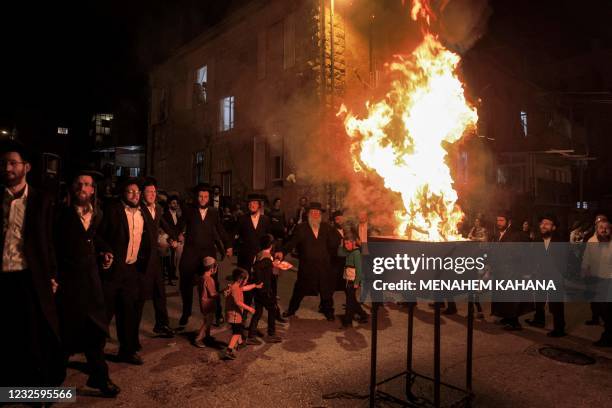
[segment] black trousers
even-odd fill
[[[195,271],[194,269],[186,266],[181,266],[180,271],[180,282],[179,287],[181,295],[182,301],[182,317],[188,317],[192,315],[193,298]]]
[[[360,317],[365,318],[367,317],[367,313],[362,309],[361,304],[357,301],[356,294],[356,289],[354,286],[354,281],[347,281],[344,289],[346,297],[346,309],[345,314],[342,319],[342,323],[345,325],[351,324],[355,314],[358,314]]]
[[[57,337],[43,314],[37,294],[34,288],[31,271],[25,270],[20,272],[0,272],[0,320],[5,328],[9,329],[11,333],[3,333],[0,351],[0,386],[59,386],[65,378],[65,360]]]
[[[156,278],[154,284],[152,297],[155,314],[155,326],[165,326],[169,324],[169,320],[168,316],[166,295],[164,281],[163,277],[160,272]]]
[[[128,355],[136,352],[139,341],[138,297],[139,299],[137,276],[138,272],[135,265],[125,265],[126,276],[130,277],[119,282],[103,282],[103,287],[107,316],[109,323],[114,316],[117,330],[117,334],[120,346],[119,353]]]
[[[301,302],[306,295],[298,283],[297,282],[294,286],[292,295],[289,303],[288,312],[291,314],[296,313],[300,306]],[[333,298],[333,292],[328,293],[326,292],[320,291],[320,306],[321,312],[327,315],[334,313]]]
[[[265,301],[255,298],[255,312],[251,318],[249,329],[248,337],[255,337],[259,321],[263,313],[264,309],[267,311],[267,333],[271,336],[275,335],[276,313],[276,306],[275,302],[271,299]]]
[[[564,302],[548,302],[549,310],[553,316],[553,326],[554,330],[561,331],[565,331]],[[535,298],[540,301],[535,302],[535,311],[534,320],[537,322],[545,323],[545,306],[547,302],[542,300],[540,296]]]
[[[104,348],[106,339],[104,331],[91,320],[88,319],[83,322],[82,330],[77,341],[81,346],[74,346],[73,351],[83,351],[87,361],[87,371],[89,375],[89,379],[93,382],[103,382],[109,379],[108,370],[108,366],[105,359]],[[73,352],[67,349],[66,354],[66,362]],[[73,348],[69,346],[67,348]]]

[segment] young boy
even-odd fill
[[[232,331],[232,335],[230,341],[222,359],[231,360],[236,359],[235,350],[238,345],[242,344],[243,326],[243,318],[242,314],[244,310],[250,313],[254,313],[255,309],[244,303],[244,299],[243,292],[264,286],[254,284],[246,285],[248,277],[248,272],[240,268],[235,268],[232,273],[232,281],[225,293],[226,293],[226,309],[227,317],[226,321],[230,324]]]
[[[218,296],[215,286],[215,281],[213,277],[217,272],[217,266],[216,259],[212,257],[205,257],[203,263],[204,274],[202,278],[198,283],[198,289],[200,304],[200,309],[203,315],[203,322],[194,343],[195,347],[202,348],[215,343],[215,339],[211,335],[211,328],[215,319],[216,303]]]
[[[359,287],[362,275],[361,268],[361,253],[355,242],[354,238],[350,234],[346,234],[338,251],[338,255],[346,257],[344,272],[344,279],[346,283],[345,289],[346,299],[346,309],[345,314],[342,319],[342,328],[350,327],[355,314],[360,315],[359,323],[368,323],[368,316],[359,303],[356,298],[356,291]]]
[[[263,313],[264,307],[267,311],[267,326],[268,338],[265,340],[269,343],[278,343],[283,340],[275,334],[276,309],[276,294],[274,289],[276,281],[275,269],[273,263],[273,248],[275,240],[271,234],[265,234],[260,239],[260,247],[262,250],[257,254],[256,261],[253,266],[253,281],[257,284],[261,284],[264,286],[255,290],[255,312],[250,321],[248,337],[246,343],[250,345],[257,345],[262,343],[256,337],[258,323]]]

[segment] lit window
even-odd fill
[[[522,129],[525,138],[528,134],[528,127],[527,114],[525,111],[521,111],[520,113],[520,117]]]
[[[227,131],[234,128],[234,112],[235,100],[234,96],[230,96],[220,99],[219,131]]]
[[[204,65],[197,70],[196,84],[198,103],[206,103],[207,99],[207,67],[208,66]]]
[[[58,134],[62,134],[67,135],[68,133],[68,128],[60,127],[58,127],[57,132]]]

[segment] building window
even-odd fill
[[[94,114],[92,118],[92,128],[94,132],[95,136],[95,143],[102,143],[111,133],[111,128],[112,122],[114,117],[113,114]],[[59,134],[59,127],[58,132]]]
[[[521,111],[520,114],[520,118],[522,130],[524,137],[527,137],[528,133],[528,121],[527,114],[525,111]]]
[[[223,197],[224,196],[230,197],[231,195],[232,178],[232,174],[230,170],[221,174],[222,178],[222,189],[221,193]]]
[[[207,101],[207,90],[208,82],[207,67],[208,66],[204,65],[197,70],[196,77],[196,84],[195,82],[196,90],[196,100],[198,104],[205,104]]]
[[[263,31],[257,34],[257,78],[261,80],[265,78],[266,74],[266,57],[267,53],[266,42],[266,33],[267,32]]]
[[[66,135],[69,133],[68,128],[60,127],[58,127],[57,132],[57,134],[61,134]]]
[[[206,151],[199,151],[195,153],[195,158],[194,162],[195,168],[195,182],[196,184],[208,182],[209,181],[208,172],[208,163]]]
[[[219,131],[227,131],[234,128],[234,119],[235,117],[234,112],[235,104],[235,100],[234,96],[231,96],[220,99]]]
[[[295,64],[295,24],[294,13],[288,15],[285,19],[283,23],[283,65],[284,69],[292,68]]]
[[[282,156],[278,155],[280,156],[274,156],[272,162],[273,167],[272,170],[272,177],[273,181],[283,180],[283,160]]]

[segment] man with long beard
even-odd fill
[[[596,241],[587,243],[582,262],[582,277],[593,279],[597,290],[597,302],[592,303],[593,309],[604,319],[604,331],[599,340],[594,343],[595,346],[602,347],[612,347],[612,302],[608,302],[612,289],[612,253],[611,230],[610,222],[606,219],[598,220],[595,233]]]
[[[287,317],[293,316],[299,308],[301,302],[305,296],[313,296],[320,295],[320,309],[329,322],[334,320],[333,295],[336,282],[336,276],[332,268],[331,261],[332,256],[336,253],[340,242],[338,235],[329,224],[321,221],[323,209],[320,203],[312,201],[307,208],[308,214],[307,222],[302,223],[297,226],[293,236],[281,252],[276,253],[276,258],[282,258],[284,254],[290,253],[295,247],[299,255],[299,267],[296,281],[288,309],[282,316]]]
[[[113,258],[108,246],[96,233],[102,219],[102,211],[95,205],[95,185],[92,173],[85,171],[77,172],[72,184],[71,205],[66,206],[59,211],[54,232],[58,265],[58,284],[57,301],[63,345],[67,357],[72,353],[84,352],[87,360],[89,375],[87,386],[99,389],[105,397],[115,397],[120,390],[110,379],[104,353],[105,340],[108,335],[108,319],[105,309],[104,296],[98,268],[107,269],[111,266]]]
[[[556,236],[557,221],[554,215],[549,214],[541,217],[539,227],[540,237],[534,241],[536,258],[532,259],[535,269],[534,275],[536,279],[551,279],[555,280],[558,290],[562,291],[561,285],[562,285],[563,270],[566,266],[567,260],[567,255],[564,251],[564,247],[554,244],[562,241]],[[532,319],[526,319],[526,323],[532,326],[543,328],[545,327],[545,306],[548,301],[550,311],[553,315],[553,330],[546,334],[550,337],[562,337],[566,335],[565,331],[564,304],[560,299],[563,292],[556,294],[543,292],[545,293],[536,293],[535,314]]]
[[[108,322],[116,315],[117,333],[119,344],[118,360],[129,364],[142,365],[144,360],[137,354],[139,342],[139,329],[137,309],[139,295],[140,275],[146,273],[151,251],[148,229],[140,207],[140,190],[139,183],[134,179],[129,179],[122,184],[120,199],[112,202],[105,208],[103,220],[99,228],[100,236],[109,246],[113,255],[113,263],[110,269],[100,271],[105,300]]]
[[[52,224],[52,200],[28,184],[26,177],[31,168],[29,155],[24,146],[15,142],[5,142],[0,148],[0,173],[3,185],[1,189],[3,194],[0,218],[3,224],[0,246],[2,250],[2,268],[0,274],[0,320],[5,328],[3,335],[3,345],[0,350],[0,386],[59,386],[65,377],[65,365],[59,342],[59,327],[54,295],[57,288],[55,255],[53,249]]]
[[[215,243],[218,238],[222,240],[228,256],[233,254],[231,242],[222,225],[220,216],[217,210],[209,206],[210,190],[206,185],[198,185],[195,190],[195,207],[187,208],[183,211],[185,243],[180,265],[180,290],[183,303],[182,315],[179,322],[179,326],[186,326],[191,315],[193,303],[193,292],[198,269],[202,267],[203,259],[208,256],[216,258],[216,252]]]

